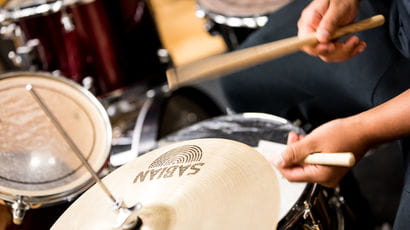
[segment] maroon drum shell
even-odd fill
[[[159,38],[145,5],[142,1],[132,1],[125,0],[119,1],[97,0],[90,3],[75,4],[57,12],[44,15],[36,15],[20,19],[16,22],[21,26],[27,39],[37,39],[41,42],[37,49],[38,59],[32,64],[37,64],[41,70],[50,71],[60,70],[61,74],[81,83],[84,78],[90,76],[94,78],[95,93],[101,95],[143,80],[149,75],[159,75],[159,62],[155,54],[160,45]],[[61,21],[63,15],[67,15],[74,24],[74,30],[66,31]]]

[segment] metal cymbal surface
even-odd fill
[[[124,165],[105,177],[103,181],[113,193],[115,197],[129,207],[140,203],[143,207],[135,213],[142,221],[141,229],[176,229],[180,230],[197,229],[275,229],[279,210],[279,198],[278,179],[272,167],[264,157],[255,150],[244,144],[234,141],[222,139],[196,139],[172,144],[152,151]],[[118,219],[117,213],[112,209],[113,205],[99,187],[93,186],[78,199],[55,223],[52,229],[112,229]]]

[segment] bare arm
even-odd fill
[[[309,154],[315,152],[353,152],[358,160],[362,158],[366,151],[377,144],[401,138],[406,136],[410,136],[410,89],[396,97],[383,104],[359,114],[345,118],[331,121],[317,128],[305,137],[299,136],[294,133],[290,133],[288,141],[288,148],[282,153],[281,158],[276,159],[275,165],[289,181],[295,181],[317,182],[325,186],[331,187],[336,186],[349,169],[341,167],[332,167],[313,165],[308,165],[298,164]]]

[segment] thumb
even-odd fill
[[[331,34],[335,32],[335,31],[339,26],[339,17],[335,17],[335,15],[330,12],[327,12],[323,17],[316,31],[318,41],[321,42],[329,42],[331,39]]]
[[[288,167],[294,165],[300,164],[305,158],[309,153],[305,151],[301,151],[304,150],[298,141],[297,143],[289,144],[285,150],[280,156],[281,157],[277,160],[276,165],[279,167]]]

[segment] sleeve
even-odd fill
[[[392,4],[390,16],[390,32],[392,40],[396,47],[405,57],[410,58],[410,0],[395,0]]]

